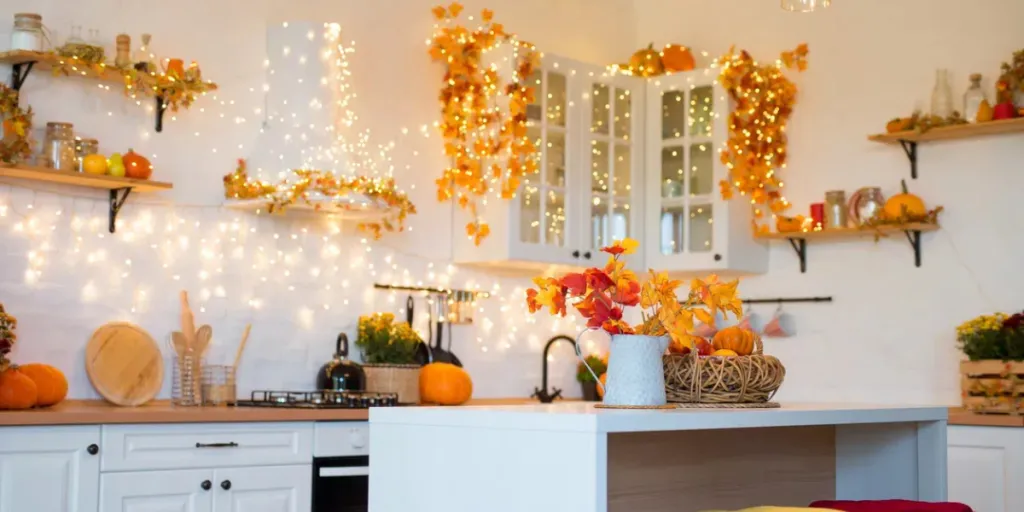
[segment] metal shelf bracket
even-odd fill
[[[807,266],[806,259],[806,239],[800,238],[789,238],[787,239],[799,257],[800,263],[801,273],[806,273]]]
[[[115,233],[116,229],[116,219],[124,203],[127,199],[133,188],[127,187],[128,188],[114,189],[109,190],[109,204],[108,227],[110,233]],[[118,196],[121,191],[123,195]]]
[[[36,61],[30,61],[28,62],[20,63],[12,65],[11,84],[11,88],[19,92],[22,86],[35,65]]]
[[[904,231],[905,234],[914,252],[915,262],[916,267],[921,267],[921,231],[916,230],[912,231]]]
[[[918,176],[917,169],[917,151],[918,143],[913,141],[900,140],[900,143],[904,150],[910,162],[911,168],[911,178],[916,180]]]

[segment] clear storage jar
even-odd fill
[[[11,40],[11,50],[42,51],[44,39],[42,27],[42,19],[41,15],[33,13],[16,13],[14,16],[14,22]]]
[[[47,123],[39,164],[44,167],[60,170],[74,171],[78,169],[78,161],[73,133],[73,127],[72,123],[51,122]]]

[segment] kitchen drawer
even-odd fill
[[[317,422],[314,428],[314,455],[318,457],[369,456],[369,422]]]
[[[313,423],[219,423],[213,424],[113,425],[104,425],[102,433],[102,472],[121,471],[292,464],[309,464],[312,458]]]

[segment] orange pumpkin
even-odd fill
[[[714,337],[712,343],[715,350],[730,350],[741,356],[746,356],[751,354],[754,349],[754,333],[736,326],[731,326],[718,331]]]
[[[902,193],[890,197],[886,202],[884,208],[885,216],[889,219],[895,220],[904,219],[908,217],[921,217],[928,214],[924,202],[917,196],[909,193],[905,180],[901,180],[902,189]]]
[[[152,166],[149,160],[130,149],[127,153],[122,156],[122,161],[128,178],[139,179],[145,180],[150,178],[153,171]]]
[[[788,217],[779,215],[776,219],[776,230],[780,233],[787,233],[801,231],[804,223],[805,217],[801,215],[797,215],[796,217]]]
[[[17,410],[28,409],[36,405],[38,391],[36,386],[32,379],[21,373],[16,367],[12,367],[0,374],[0,410]]]
[[[607,378],[607,373],[602,373],[600,377],[599,376],[599,381],[601,385],[597,387],[597,392],[599,397],[603,399],[605,393],[605,389]]]
[[[684,46],[673,44],[669,44],[661,51],[661,60],[665,71],[669,73],[690,71],[695,68],[695,60],[690,50]]]
[[[20,366],[19,371],[33,381],[37,388],[38,393],[36,403],[37,406],[49,406],[54,405],[64,400],[68,391],[68,383],[63,373],[55,367],[44,364],[35,363]]]
[[[911,130],[914,124],[914,118],[909,117],[907,118],[895,118],[887,123],[886,128],[887,133],[894,133]]]
[[[662,61],[660,52],[653,49],[653,42],[651,45],[634,53],[629,62],[629,67],[634,75],[645,77],[655,76],[663,74],[665,70]]]
[[[460,405],[468,401],[472,395],[472,380],[466,371],[454,365],[446,363],[432,363],[422,367],[419,379],[419,384],[421,401],[425,403],[444,405]]]

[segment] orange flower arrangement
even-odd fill
[[[483,10],[481,17],[484,24],[472,31],[456,23],[463,9],[462,4],[454,3],[448,7],[438,6],[432,11],[439,22],[430,45],[429,53],[433,61],[445,64],[446,70],[440,95],[442,118],[439,127],[445,142],[445,153],[451,160],[451,164],[436,181],[438,200],[442,202],[455,199],[461,208],[469,211],[473,219],[466,225],[466,233],[478,244],[491,233],[488,224],[481,220],[477,207],[477,200],[498,189],[501,199],[513,199],[523,177],[538,172],[536,149],[527,132],[527,106],[534,101],[534,89],[525,84],[539,62],[539,55],[532,45],[518,40],[515,35],[505,32],[502,25],[493,21],[493,11]],[[495,66],[483,64],[483,55],[503,44],[512,44],[515,69],[511,83],[503,83]],[[507,98],[508,112],[500,108],[503,98]]]
[[[783,70],[796,68],[799,72],[806,69],[808,49],[807,44],[801,44],[795,50],[782,53],[780,60],[771,65],[759,65],[746,50],[736,54],[735,47],[717,61],[722,70],[718,79],[735,103],[735,107],[729,117],[729,136],[726,147],[721,153],[721,160],[729,169],[729,179],[719,182],[723,199],[730,199],[734,189],[744,196],[750,196],[753,205],[766,205],[772,213],[780,213],[791,205],[781,193],[783,183],[775,169],[785,168],[787,140],[785,129],[796,101],[797,86],[784,75]],[[763,212],[755,206],[755,218],[763,218]]]
[[[683,282],[670,279],[667,273],[650,270],[650,278],[642,283],[636,274],[626,268],[620,256],[634,253],[639,245],[638,241],[626,238],[600,250],[611,255],[604,268],[589,268],[581,273],[568,273],[560,278],[540,277],[533,279],[538,288],[527,289],[526,300],[531,313],[547,308],[551,314],[565,316],[569,303],[586,319],[588,328],[601,329],[611,334],[635,334],[653,336],[669,335],[674,343],[693,348],[696,337],[692,334],[695,319],[713,325],[717,311],[741,315],[743,302],[737,297],[738,280],[720,282],[714,274],[705,280],[693,279],[686,300],[680,301],[675,291]],[[642,323],[632,326],[623,319],[624,308],[641,306]]]

